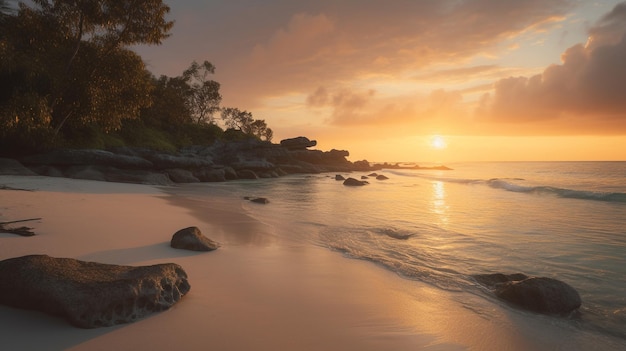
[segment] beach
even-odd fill
[[[0,221],[41,218],[24,224],[33,228],[37,235],[29,237],[0,233],[0,259],[36,254],[134,266],[171,262],[181,265],[189,276],[191,291],[168,311],[153,314],[135,323],[95,329],[76,329],[61,319],[36,312],[0,306],[0,335],[4,350],[135,350],[140,349],[225,350],[537,350],[558,348],[581,349],[601,349],[607,344],[597,343],[582,332],[555,342],[553,336],[564,328],[549,317],[537,317],[538,323],[520,323],[526,317],[475,295],[442,290],[414,279],[402,279],[395,273],[371,261],[349,259],[339,252],[276,235],[274,228],[248,215],[242,208],[248,204],[243,198],[217,195],[209,201],[201,202],[174,195],[166,189],[151,186],[43,177],[0,176],[0,185],[34,191],[0,190]],[[199,253],[174,249],[168,245],[174,232],[188,226],[198,226],[204,235],[221,243],[219,250]]]

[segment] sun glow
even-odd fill
[[[430,141],[430,145],[432,148],[440,150],[441,149],[445,149],[447,146],[447,144],[445,140],[442,136],[438,135],[435,135],[431,137]]]

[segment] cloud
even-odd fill
[[[567,0],[546,1],[541,0],[513,1],[487,0],[461,1],[454,0],[428,1],[365,2],[354,0],[340,1],[306,1],[286,6],[284,1],[266,1],[260,17],[276,10],[274,21],[260,21],[255,19],[237,24],[247,29],[232,32],[238,35],[251,34],[255,41],[254,45],[246,49],[239,42],[250,43],[250,38],[231,37],[229,46],[225,46],[217,52],[224,67],[216,66],[231,82],[224,82],[225,99],[229,93],[238,95],[247,108],[253,109],[255,105],[261,104],[264,98],[297,92],[307,93],[321,86],[336,88],[350,81],[372,73],[397,77],[443,62],[451,63],[468,60],[472,57],[492,49],[497,42],[533,28],[538,31],[557,18],[561,18],[570,7]],[[221,31],[230,36],[229,29]],[[223,23],[228,29],[230,24]]]
[[[530,77],[512,77],[496,81],[494,94],[484,97],[478,112],[479,118],[510,123],[546,121],[551,122],[558,120],[562,129],[590,133],[616,128],[626,133],[626,54],[626,3],[621,3],[589,30],[590,39],[586,45],[579,44],[569,48],[562,55],[562,64],[549,66],[541,74]]]

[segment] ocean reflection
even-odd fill
[[[442,224],[447,224],[449,220],[448,215],[448,209],[449,207],[446,201],[446,196],[445,183],[441,181],[433,181],[432,184],[432,191],[431,210],[436,216]]]

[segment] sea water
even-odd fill
[[[558,318],[572,328],[615,340],[611,345],[626,345],[626,162],[503,162],[499,163],[468,163],[450,164],[450,171],[432,170],[393,169],[377,171],[388,180],[367,179],[368,185],[361,187],[348,187],[335,180],[335,174],[299,175],[253,181],[241,181],[195,186],[192,193],[198,198],[217,192],[234,197],[254,196],[267,197],[271,203],[263,205],[242,201],[243,207],[250,215],[274,228],[275,235],[298,243],[319,245],[342,253],[348,258],[369,260],[397,273],[400,279],[419,280],[443,290],[472,294],[496,304],[500,303],[471,277],[475,274],[492,273],[516,273],[560,279],[580,292],[583,303],[579,313]],[[341,175],[358,179],[372,172],[354,172]]]

